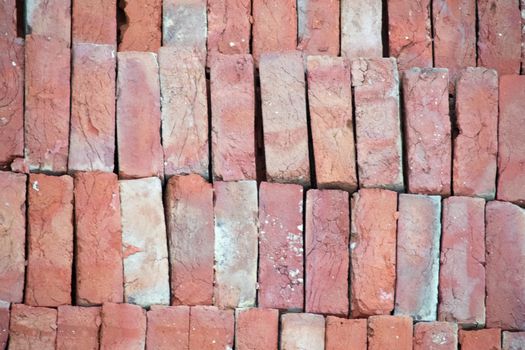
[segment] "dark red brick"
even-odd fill
[[[235,350],[278,350],[279,319],[279,312],[275,309],[253,308],[247,309],[236,309],[235,334]]]
[[[485,329],[481,330],[459,330],[459,342],[461,350],[501,350],[501,329]]]

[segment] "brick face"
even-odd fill
[[[172,349],[185,350],[189,350],[190,313],[190,308],[187,306],[176,306],[172,307],[160,306],[152,306],[147,313],[147,326],[146,349],[167,350]]]
[[[475,350],[484,349],[497,350],[501,350],[501,329],[484,329],[482,330],[459,330],[459,342],[461,350]]]
[[[82,307],[65,305],[58,307],[57,332],[56,346],[57,350],[66,350],[75,348],[89,350],[97,350],[99,347],[99,328],[101,324],[100,307]]]
[[[299,350],[303,349],[316,350],[325,350],[325,320],[323,316],[314,314],[304,313],[299,314],[289,313],[281,316],[281,336],[280,341],[281,349],[292,350]]]
[[[0,32],[8,38],[12,38],[16,37],[17,33],[17,28],[16,5],[16,0],[5,0],[0,5]]]
[[[340,27],[339,23],[340,13],[339,15],[340,4],[340,0],[300,0],[297,2],[298,24],[298,48],[309,54],[323,54],[335,56],[339,55],[339,35]]]
[[[72,37],[73,43],[78,43],[83,42],[87,43],[104,44],[116,46],[117,22],[117,16],[116,12],[117,6],[117,0],[74,0],[72,3],[72,16],[74,20],[72,22]]]
[[[207,48],[209,57],[215,53],[230,54],[245,54],[249,53],[251,22],[251,0],[210,0],[208,3],[208,13],[207,17],[208,23],[208,31]]]
[[[9,307],[10,305],[8,302],[0,301],[0,349],[7,349],[7,346],[9,335],[10,309]]]
[[[344,350],[348,349],[363,350],[367,349],[367,319],[352,319],[340,318],[332,316],[328,316],[326,319],[326,333],[325,337],[326,341],[326,350]]]
[[[71,6],[72,0],[57,0],[53,1],[43,0],[29,0],[25,2],[25,17],[26,25],[25,32],[36,36],[47,37],[53,40],[61,41],[70,46],[71,40]],[[49,63],[57,64],[56,61],[51,60]]]
[[[33,307],[20,304],[13,304],[11,311],[9,331],[9,349],[28,349],[51,350],[55,349],[57,323],[57,312],[55,309],[40,307]]]
[[[519,350],[525,348],[525,332],[503,332],[503,336],[502,349],[505,350]]]
[[[378,58],[383,56],[382,31],[382,1],[378,0],[373,0],[362,2],[357,2],[350,0],[341,0],[341,15],[341,56],[351,59],[355,59],[359,57]]]
[[[412,344],[413,331],[412,324],[412,318],[405,316],[396,316],[383,315],[379,316],[371,316],[368,320],[368,350],[375,350],[392,349],[403,350],[412,350]]]
[[[100,350],[143,350],[145,346],[146,328],[147,321],[146,318],[146,312],[140,306],[127,304],[121,304],[107,303],[102,306],[101,315],[102,321],[100,333]]]
[[[150,0],[146,1],[138,0],[123,0],[118,6],[124,11],[126,18],[126,23],[120,27],[120,36],[119,51],[136,51],[157,52],[161,44],[162,0]]]
[[[235,337],[235,348],[238,350],[278,350],[279,316],[279,311],[274,309],[254,308],[248,309],[236,309]]]
[[[196,306],[191,308],[190,315],[190,335],[189,342],[190,344],[189,349],[201,349],[214,350],[233,349],[234,335],[234,315],[233,310],[224,310],[211,306]]]
[[[457,350],[458,344],[458,327],[456,323],[448,322],[421,322],[414,325],[413,350]]]

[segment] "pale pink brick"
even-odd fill
[[[520,350],[525,349],[525,332],[503,332],[502,350]]]
[[[236,320],[235,325],[235,350],[278,350],[279,312],[275,309],[253,308],[248,309],[237,309],[235,316]]]
[[[140,306],[128,304],[122,304],[106,303],[102,306],[101,315],[102,321],[100,333],[100,350],[144,350],[145,346],[146,330],[147,319],[146,318],[146,312]]]
[[[162,36],[163,46],[172,46],[193,50],[200,59],[203,64],[206,58],[207,24],[207,0],[163,0],[163,20],[162,24],[163,38]]]
[[[313,350],[325,350],[325,320],[323,316],[309,313],[289,313],[281,316],[281,329],[280,348],[284,350],[300,350],[304,349]]]
[[[310,54],[325,54],[335,56],[339,55],[339,36],[340,28],[339,21],[340,15],[339,11],[340,7],[340,0],[298,0],[297,4],[298,16],[298,49]]]
[[[56,350],[57,310],[49,308],[28,306],[21,304],[13,304],[11,310],[9,336],[9,349],[27,349],[50,350]]]
[[[458,344],[458,327],[456,323],[448,322],[418,322],[414,327],[413,350],[457,350]]]
[[[501,350],[501,329],[484,329],[480,330],[459,330],[459,342],[461,350]]]
[[[72,16],[74,20],[72,22],[72,37],[73,43],[80,43],[80,42],[111,45],[116,48],[117,22],[117,0],[74,0],[72,3]]]
[[[57,350],[81,349],[90,350],[95,350],[99,349],[99,329],[101,324],[100,307],[85,307],[71,306],[67,305],[58,307],[57,334],[56,346]]]
[[[367,319],[352,319],[340,318],[332,316],[328,316],[326,319],[326,333],[325,337],[326,341],[326,350],[345,350],[349,349],[358,350],[367,350]]]
[[[245,54],[249,53],[250,36],[251,26],[251,0],[209,0],[208,3],[207,19],[208,23],[207,44],[208,56],[212,56],[216,53],[229,54]]]
[[[221,350],[228,349],[233,349],[234,337],[234,314],[233,310],[222,310],[213,306],[193,306],[190,311],[190,336],[189,341],[191,349]]]
[[[190,315],[190,308],[187,306],[176,306],[172,307],[162,306],[152,306],[147,313],[147,326],[146,349],[167,350],[171,349],[184,350],[189,350]]]
[[[24,2],[26,28],[25,32],[32,35],[37,36],[47,37],[52,40],[64,41],[70,47],[71,39],[71,6],[72,0],[56,0],[52,1],[44,0],[28,0]],[[52,64],[58,64],[56,61]]]
[[[120,39],[118,51],[134,51],[157,52],[161,45],[162,0],[150,0],[146,1],[140,0],[123,0],[119,2],[119,7],[123,10],[126,19],[126,23],[120,26]]]
[[[382,315],[380,316],[371,316],[368,320],[368,350],[375,350],[393,349],[397,350],[412,350],[412,341],[413,335],[412,318],[405,316],[398,316]]]
[[[359,1],[347,0],[341,0],[340,10],[341,22],[341,56],[351,59],[355,59],[361,57],[373,58],[374,57],[379,58],[383,56],[382,29],[382,0]]]

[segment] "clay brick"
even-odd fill
[[[179,305],[187,305],[212,304],[214,273],[214,227],[213,204],[213,186],[196,174],[186,176],[174,176],[168,181],[165,194],[165,206],[170,257],[171,276],[172,304]]]
[[[520,205],[525,205],[525,143],[521,141],[525,132],[525,114],[522,112],[525,107],[525,76],[504,76],[500,78],[499,101],[498,154],[498,170],[497,199],[501,200],[514,202]]]
[[[352,195],[351,212],[352,217],[350,253],[352,269],[350,275],[352,317],[359,317],[380,314],[388,314],[394,309],[394,299],[396,272],[396,244],[397,194],[393,191],[377,189],[362,189]]]
[[[82,173],[75,173],[74,184],[75,205],[76,249],[75,255],[76,267],[76,305],[94,305],[106,302],[123,302],[122,238],[119,187],[117,176],[112,173],[90,172]]]
[[[452,151],[451,140],[451,124],[449,114],[448,83],[448,70],[443,68],[430,68],[426,69],[412,68],[404,73],[402,84],[405,116],[405,140],[407,152],[408,179],[408,191],[412,193],[450,195],[451,190],[451,155]]]
[[[525,277],[521,269],[525,264],[525,210],[508,202],[491,201],[486,206],[486,283],[487,327],[509,330],[525,330]]]
[[[212,122],[212,150],[213,176],[215,180],[229,181],[246,180],[254,180],[256,176],[255,153],[255,118],[254,75],[253,60],[250,55],[221,55],[217,54],[210,64]]]
[[[259,236],[258,297],[258,306],[299,311],[303,309],[304,297],[303,246],[303,188],[298,185],[261,182],[259,192],[259,216],[260,232]]]
[[[302,55],[297,52],[279,53],[270,53],[261,55],[259,67],[260,75],[264,138],[267,179],[271,182],[289,182],[310,186],[310,170],[309,161],[304,70],[304,61]]]
[[[498,77],[496,71],[483,68],[468,68],[459,75],[456,85],[456,124],[460,132],[454,140],[453,181],[453,191],[455,195],[474,196],[483,197],[487,199],[494,199],[496,188],[496,183],[498,115]]]
[[[74,349],[97,350],[99,347],[99,328],[101,324],[100,307],[58,306],[57,333],[56,341],[57,345],[57,350],[64,349],[62,350]]]
[[[16,38],[17,34],[17,17],[16,0],[5,0],[0,3],[0,35],[10,39]]]
[[[520,5],[521,12],[522,28],[522,42],[521,49],[522,47],[521,54],[521,73],[525,75],[525,12],[522,10],[525,9],[525,0],[521,0]]]
[[[318,188],[340,188],[353,192],[357,187],[355,150],[352,117],[352,100],[350,70],[349,62],[343,58],[324,56],[309,56],[307,60],[308,82],[308,96],[313,147],[315,163],[316,179]]]
[[[482,330],[470,330],[472,331],[460,330],[459,333],[459,340],[460,346],[462,350],[501,350],[501,329],[484,329]]]
[[[400,119],[399,82],[396,60],[388,58],[379,58],[371,59],[359,58],[353,60],[351,73],[354,90],[354,94],[358,174],[360,187],[379,187],[402,191],[404,189],[403,180],[401,133]]]
[[[114,46],[77,43],[73,45],[72,87],[70,144],[68,168],[73,171],[93,171],[97,170],[112,172],[114,168],[115,148],[115,76],[116,56]]]
[[[306,276],[305,297],[306,301],[305,308],[306,312],[341,315],[348,315],[348,283],[349,261],[348,247],[350,231],[349,198],[347,192],[338,190],[311,190],[307,191],[305,225],[305,245],[306,259],[305,270]]]
[[[235,329],[235,349],[240,350],[278,350],[279,311],[275,309],[251,308],[249,309],[237,309],[235,317],[236,318]]]
[[[215,280],[214,299],[215,305],[222,307],[249,307],[255,305],[257,276],[258,231],[257,218],[258,214],[257,201],[257,185],[255,181],[243,181],[239,182],[214,182],[215,196],[215,205],[214,209],[215,221]]]
[[[9,327],[10,311],[9,306],[11,305],[7,302],[0,300],[0,349],[4,350],[7,349],[7,346],[9,334]]]
[[[73,255],[73,179],[66,175],[58,177],[39,174],[31,174],[29,178],[28,191],[28,251],[25,296],[25,303],[34,306],[55,306],[67,304],[71,304],[71,286]]]
[[[432,196],[405,194],[399,194],[399,215],[397,233],[397,271],[395,305],[394,315],[410,315],[415,321],[436,321],[438,297],[439,263],[439,251],[441,231],[441,198],[437,196]]]
[[[457,350],[458,339],[457,335],[458,327],[456,323],[442,322],[421,322],[414,325],[414,329],[413,350]]]
[[[335,56],[339,56],[339,36],[340,0],[300,0],[297,2],[298,24],[298,49],[310,54],[323,54]]]
[[[382,31],[382,1],[376,0],[357,2],[350,0],[341,0],[341,15],[341,56],[351,59],[355,59],[359,57],[364,57],[371,58],[375,57],[379,58],[383,56]]]
[[[441,256],[439,291],[440,297],[438,311],[438,320],[456,322],[463,327],[482,327],[485,323],[485,240],[484,213],[485,201],[479,198],[459,197],[451,197],[443,200]]]
[[[399,316],[381,315],[379,316],[371,316],[368,320],[368,350],[375,350],[394,349],[399,350],[412,350],[412,339],[413,333],[412,318],[407,316]]]
[[[28,306],[21,304],[13,304],[11,310],[9,336],[9,349],[28,349],[51,350],[55,349],[57,322],[57,310],[49,308]]]
[[[245,54],[249,53],[250,36],[251,26],[251,0],[208,0],[207,18],[208,22],[207,43],[208,56],[218,53],[227,54]]]
[[[24,3],[26,27],[25,32],[34,36],[46,37],[50,40],[55,41],[62,41],[69,46],[71,42],[71,4],[72,0],[57,0],[53,1],[43,0],[26,0]],[[51,60],[48,64],[58,65],[58,62]]]
[[[68,155],[70,119],[70,49],[65,41],[50,37],[27,35],[25,42],[25,156],[31,170],[61,173],[66,172]]]
[[[121,0],[118,5],[123,11],[127,21],[120,28],[120,41],[118,51],[136,51],[157,52],[161,45],[162,0],[152,0],[148,1],[138,0]]]
[[[281,349],[286,350],[299,350],[303,349],[316,350],[325,350],[325,320],[323,316],[314,314],[304,313],[289,313],[281,316],[281,337],[280,341]]]
[[[74,20],[72,22],[72,37],[73,43],[79,43],[81,42],[99,44],[104,44],[116,46],[117,22],[117,0],[74,0],[72,6],[72,16]]]
[[[234,336],[234,315],[233,310],[222,310],[213,306],[193,306],[190,311],[190,336],[189,340],[190,344],[189,349],[196,349],[220,350],[233,348]]]
[[[162,176],[163,170],[163,155],[160,132],[161,124],[159,76],[157,58],[154,53],[128,52],[118,52],[117,106],[117,129],[119,176],[126,178],[157,176]]]
[[[190,308],[187,306],[176,306],[172,307],[160,306],[153,306],[147,313],[147,328],[146,349],[166,350],[170,349],[189,350],[190,313]]]
[[[503,332],[503,337],[502,350],[520,350],[525,349],[525,332]]]
[[[123,304],[105,303],[102,307],[101,315],[102,317],[102,322],[100,334],[100,350],[144,350],[146,333],[146,312],[140,306],[128,304]]]
[[[0,301],[20,303],[23,299],[25,268],[26,217],[26,175],[0,171],[0,191],[3,203],[0,206],[0,242],[0,285]]]
[[[326,350],[345,350],[349,349],[362,350],[367,350],[367,319],[352,319],[340,318],[332,316],[328,316],[326,319]]]

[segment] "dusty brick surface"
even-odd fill
[[[462,350],[501,350],[501,329],[484,329],[482,330],[473,330],[469,331],[465,330],[459,330],[459,343]]]
[[[112,172],[114,168],[115,144],[115,83],[116,51],[113,45],[100,45],[79,43],[73,45],[72,53],[73,57],[72,67],[71,116],[70,143],[68,168],[73,171],[93,171],[97,170]]]
[[[123,302],[122,237],[119,186],[117,177],[114,173],[91,172],[79,172],[74,177],[76,253],[75,259],[76,265],[76,305],[90,305],[101,304],[105,302]]]
[[[382,315],[380,316],[371,316],[368,320],[368,350],[375,350],[394,349],[399,350],[412,350],[412,339],[413,333],[412,322],[412,318],[405,316],[396,316]]]
[[[104,44],[116,46],[117,24],[117,0],[76,0],[72,2],[72,37],[73,43],[82,43],[80,42],[99,44]]]
[[[171,307],[161,306],[153,306],[147,313],[147,326],[146,349],[167,350],[172,349],[185,350],[189,350],[190,313],[190,308],[187,306],[175,306]]]
[[[414,325],[413,350],[457,350],[458,338],[457,334],[458,332],[458,327],[456,323],[442,322],[421,322]]]
[[[351,212],[352,218],[350,252],[352,268],[350,274],[351,300],[351,317],[360,317],[381,314],[388,314],[394,309],[394,299],[396,272],[396,244],[397,194],[393,191],[377,189],[362,189],[352,195]]]
[[[342,58],[323,56],[309,56],[307,59],[308,97],[315,164],[316,178],[318,188],[339,188],[353,192],[357,187],[355,149],[352,116],[352,99],[350,69],[349,62]]]
[[[102,307],[101,314],[102,321],[100,333],[100,350],[143,350],[145,346],[146,328],[147,321],[146,318],[146,312],[140,306],[128,304],[105,303]]]
[[[367,350],[367,319],[352,319],[340,318],[332,316],[328,316],[326,319],[325,350],[345,350],[349,349],[362,350]]]
[[[34,306],[57,306],[71,303],[71,286],[73,255],[73,179],[66,175],[58,177],[31,173],[27,190],[29,207],[28,212],[28,248],[26,284],[25,293],[25,303]]]
[[[136,51],[157,52],[161,44],[162,0],[153,0],[149,1],[137,0],[123,0],[118,4],[125,14],[126,18],[126,23],[120,26],[120,36],[119,51]]]
[[[235,327],[235,349],[240,350],[278,350],[279,312],[275,309],[251,308],[249,309],[237,309],[235,317],[236,318]]]
[[[440,259],[441,263],[440,270],[438,319],[442,321],[457,322],[463,327],[482,327],[485,323],[485,241],[484,212],[485,204],[484,199],[464,197],[451,197],[443,200],[441,255]]]
[[[57,331],[56,345],[57,350],[81,349],[90,350],[95,350],[99,349],[99,329],[101,324],[100,307],[86,307],[70,306],[58,306]]]
[[[453,191],[455,195],[478,196],[488,199],[494,199],[496,190],[496,183],[498,115],[498,77],[496,71],[483,68],[468,68],[460,74],[456,87],[456,124],[459,130],[458,136],[454,139],[453,180]]]
[[[39,307],[33,307],[21,304],[13,304],[11,309],[9,335],[9,349],[28,349],[51,350],[55,349],[57,323],[57,310],[49,308]]]
[[[348,249],[350,230],[349,197],[347,192],[338,190],[312,190],[307,191],[306,204],[305,231],[305,253],[306,257],[305,270],[306,275],[305,296],[306,301],[305,312],[341,315],[345,317],[348,313],[348,282],[349,260]]]
[[[250,34],[251,26],[251,0],[210,0],[208,3],[207,18],[208,22],[207,43],[208,57],[212,56],[216,53],[228,54],[245,54],[249,53]]]
[[[24,2],[26,27],[25,30],[26,33],[38,36],[47,37],[53,40],[58,40],[70,44],[71,36],[71,0],[57,0],[53,1],[43,0],[26,0]],[[57,61],[51,61],[47,63],[57,64]]]
[[[170,258],[171,276],[172,304],[192,305],[207,304],[212,304],[214,273],[214,227],[213,204],[213,192],[212,185],[208,183],[200,176],[194,175],[172,177],[167,183],[165,193],[165,206]]]
[[[9,334],[10,309],[10,305],[9,303],[4,301],[0,301],[0,349],[7,349],[7,345]]]
[[[8,0],[0,2],[0,33],[4,36],[8,38],[12,38],[16,37],[17,33],[17,27],[16,4],[16,0]]]
[[[222,310],[213,306],[196,306],[191,308],[190,313],[190,336],[189,341],[190,345],[189,349],[201,349],[214,350],[233,349],[234,337],[234,314],[233,310]]]
[[[370,58],[383,56],[382,31],[382,1],[374,0],[359,3],[351,0],[341,0],[340,10],[341,24],[341,55],[346,58],[353,59],[360,57],[366,57]]]
[[[280,348],[284,350],[300,350],[304,349],[315,350],[325,350],[325,320],[323,316],[314,314],[304,313],[289,313],[281,316],[281,329]]]
[[[502,350],[518,350],[525,349],[525,332],[503,332]]]
[[[297,3],[298,27],[298,49],[310,54],[325,54],[335,56],[339,55],[339,39],[340,26],[339,22],[340,16],[340,0],[299,0]]]

